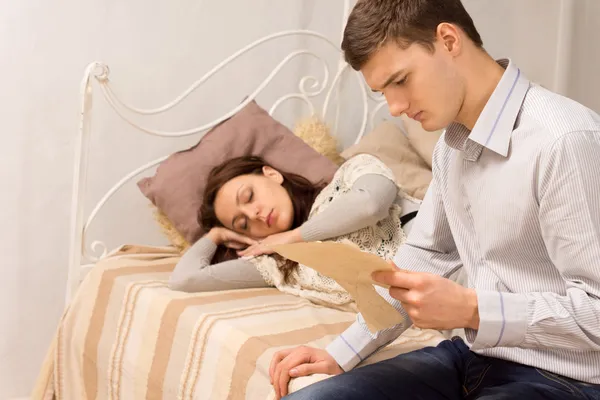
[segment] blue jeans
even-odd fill
[[[472,352],[459,337],[441,342],[437,347],[430,347],[400,355],[394,358],[350,371],[314,384],[286,397],[289,400],[336,400],[421,399],[425,400],[446,399],[456,400],[461,399],[524,399],[528,400],[543,399],[557,400],[588,399],[600,400],[600,385],[586,384],[536,368],[494,358],[482,356]]]

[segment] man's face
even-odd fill
[[[461,108],[464,97],[463,81],[457,72],[453,57],[446,50],[444,46],[438,40],[435,44],[435,50],[432,54],[422,45],[414,44],[406,49],[402,49],[394,42],[388,42],[375,52],[363,67],[361,71],[368,85],[375,91],[383,93],[389,106],[390,113],[394,116],[399,116],[404,113],[409,117],[421,122],[423,128],[428,131],[435,131],[446,127],[455,120]]]

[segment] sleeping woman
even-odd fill
[[[383,163],[373,156],[362,154],[347,160],[338,170],[328,185],[314,185],[302,176],[277,170],[258,157],[250,156],[228,160],[211,171],[205,190],[204,200],[199,212],[201,225],[208,233],[189,248],[175,267],[170,280],[170,287],[175,290],[194,292],[275,286],[281,291],[304,297],[318,303],[342,307],[352,301],[348,293],[334,281],[309,268],[282,258],[268,250],[270,245],[323,240],[350,241],[362,250],[375,254],[387,260],[391,259],[405,238],[401,225],[401,198],[392,173]]]

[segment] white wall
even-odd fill
[[[0,269],[0,400],[28,394],[61,312],[65,285],[74,136],[77,130],[79,80],[86,64],[94,60],[104,61],[112,67],[111,77],[123,98],[141,107],[152,107],[168,101],[224,57],[256,38],[279,29],[307,27],[322,30],[335,40],[339,38],[340,16],[336,12],[342,1],[297,0],[293,1],[261,0],[180,1],[175,3],[135,0],[124,2],[113,0],[66,0],[58,3],[40,0],[0,1],[0,74],[3,88],[0,102],[1,146]],[[496,56],[510,55],[530,77],[549,87],[553,85],[559,0],[465,0],[490,52]],[[100,102],[96,102],[98,114],[105,117],[96,120],[90,179],[95,184],[87,199],[95,200],[119,177],[143,162],[193,142],[192,137],[172,143],[159,138],[139,138],[117,118],[108,114]],[[170,118],[152,118],[151,122],[163,128],[187,128],[213,118],[241,99],[254,87],[256,74],[262,76],[285,55],[293,40],[283,40],[242,59],[190,99]],[[591,38],[600,22],[600,8],[598,0],[578,0],[587,3],[578,6],[576,40],[570,95],[600,111],[597,42]],[[161,242],[161,238],[150,220],[145,201],[133,187],[119,194],[100,217],[102,221],[116,221],[119,235],[108,238],[108,246],[137,240],[129,236],[133,229],[149,231],[148,242]],[[292,65],[259,100],[268,103],[297,84],[301,63]],[[102,238],[112,225],[100,222],[91,232]],[[295,115],[291,106],[283,108],[280,117],[290,124]],[[124,197],[137,199],[130,207],[123,209],[118,205]]]
[[[578,101],[600,113],[600,37],[600,33],[597,28],[600,24],[600,0],[462,0],[466,8],[470,12],[483,39],[485,48],[496,58],[508,57],[517,63],[529,79],[541,84],[552,90],[556,90]],[[572,41],[565,46],[566,90],[556,86],[557,82],[557,67],[563,60],[558,52],[561,10],[567,10],[572,7],[570,24],[572,28]]]
[[[557,38],[557,23],[559,18],[560,0],[463,0],[465,6],[472,16],[484,42],[484,46],[489,53],[496,58],[508,57],[518,64],[528,78],[536,81],[547,87],[552,87],[555,69],[555,58]]]

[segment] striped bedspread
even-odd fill
[[[324,347],[354,321],[356,314],[313,304],[304,299],[282,293],[274,289],[255,289],[189,294],[171,291],[167,287],[168,277],[180,256],[172,249],[159,247],[124,246],[109,257],[102,260],[87,275],[62,319],[39,376],[31,399],[84,400],[133,399],[273,399],[274,393],[269,383],[268,368],[273,353],[280,349],[302,344]],[[366,360],[366,364],[429,345],[435,345],[445,338],[437,331],[410,329],[390,346]],[[327,377],[316,375],[293,380],[290,387],[292,391]]]

